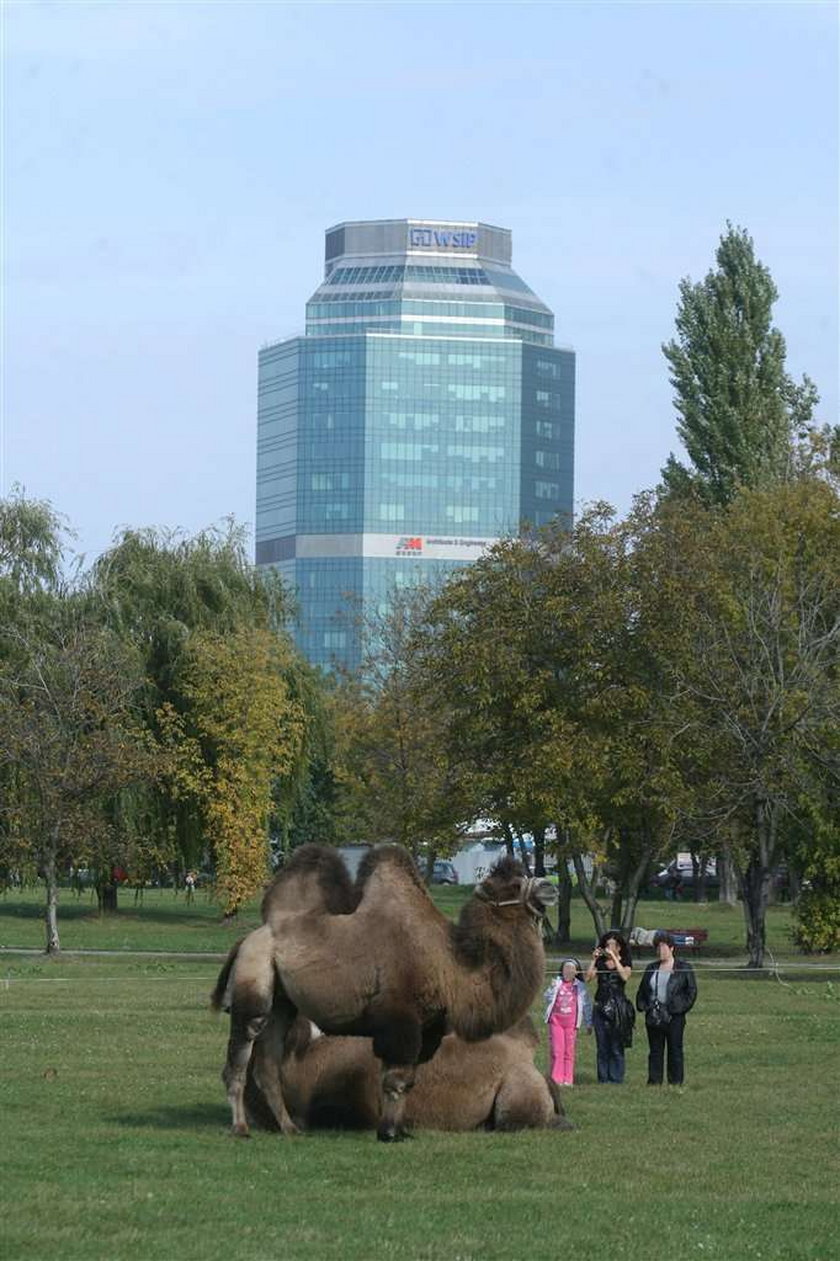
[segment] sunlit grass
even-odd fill
[[[227,1137],[228,1109],[219,1077],[226,1039],[225,1022],[208,1013],[206,998],[217,968],[212,962],[101,958],[58,961],[6,957],[0,961],[2,1172],[5,1204],[0,1244],[5,1259],[266,1261],[271,1258],[446,1259],[580,1257],[648,1261],[658,1257],[803,1258],[824,1261],[836,1254],[837,1120],[836,1068],[840,1051],[840,987],[818,981],[790,986],[701,973],[699,1003],[687,1022],[685,1091],[646,1088],[644,1034],[628,1053],[628,1082],[620,1088],[595,1085],[593,1041],[583,1038],[579,1051],[580,1082],[567,1096],[575,1133],[422,1135],[398,1148],[378,1145],[372,1135],[315,1135],[292,1141],[261,1133],[246,1143]]]
[[[250,900],[232,921],[223,921],[218,907],[203,888],[197,892],[192,903],[187,904],[185,894],[168,889],[146,889],[142,902],[136,902],[133,890],[121,890],[117,915],[99,915],[94,894],[86,890],[79,899],[72,890],[64,889],[60,893],[59,926],[63,949],[152,950],[156,951],[225,953],[234,941],[259,923],[259,899]],[[744,924],[742,908],[718,903],[668,902],[659,897],[640,901],[636,922],[643,927],[707,928],[709,939],[700,957],[707,960],[744,957]],[[0,947],[40,949],[44,946],[43,891],[38,887],[10,891],[0,898]],[[768,908],[767,939],[772,956],[782,958],[802,958],[794,948],[790,936],[791,912],[788,904]],[[580,898],[572,899],[572,940],[567,951],[583,955],[591,950],[594,934],[591,916]],[[454,918],[471,890],[462,886],[432,886],[431,894],[443,912]]]

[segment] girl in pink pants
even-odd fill
[[[592,1022],[592,1004],[581,976],[580,964],[575,958],[563,960],[560,973],[545,992],[545,1019],[548,1025],[551,1060],[550,1078],[558,1085],[573,1085],[577,1031],[583,1025],[591,1034]]]

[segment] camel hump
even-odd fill
[[[336,915],[351,913],[355,908],[357,901],[352,880],[342,858],[335,849],[325,845],[305,844],[294,851],[286,864],[274,878],[264,895],[261,908],[263,921],[270,918],[272,912],[283,909],[296,910],[319,910]]]
[[[388,866],[389,874],[398,873],[406,878],[412,883],[428,898],[427,890],[417,870],[416,864],[409,853],[403,846],[396,844],[381,844],[369,850],[362,859],[357,872],[356,881],[356,895],[360,899],[368,882],[373,874],[381,868]]]

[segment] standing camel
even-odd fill
[[[258,1084],[283,1134],[297,1132],[285,1102],[279,1069],[285,1035],[299,1011],[326,1033],[370,1037],[380,1066],[383,1107],[377,1135],[381,1141],[398,1141],[407,1136],[403,1124],[406,1095],[414,1083],[416,1065],[431,1058],[446,1032],[453,1031],[467,1041],[477,1041],[508,1029],[526,1014],[544,979],[544,957],[539,920],[558,895],[549,881],[527,877],[520,863],[506,857],[499,862],[464,905],[457,923],[451,923],[433,904],[409,854],[397,845],[380,846],[368,853],[359,868],[355,889],[339,856],[328,847],[302,846],[267,890],[262,907],[264,924],[232,949],[214,988],[212,1004],[230,1010],[230,1036],[224,1073],[235,1135],[249,1134],[244,1104],[246,1075],[255,1039],[262,1037],[273,1043],[274,1053],[262,1055],[255,1069]]]

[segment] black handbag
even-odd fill
[[[650,1028],[664,1028],[671,1022],[671,1016],[665,1005],[661,1003],[658,999],[654,999],[646,1013],[646,1025]]]

